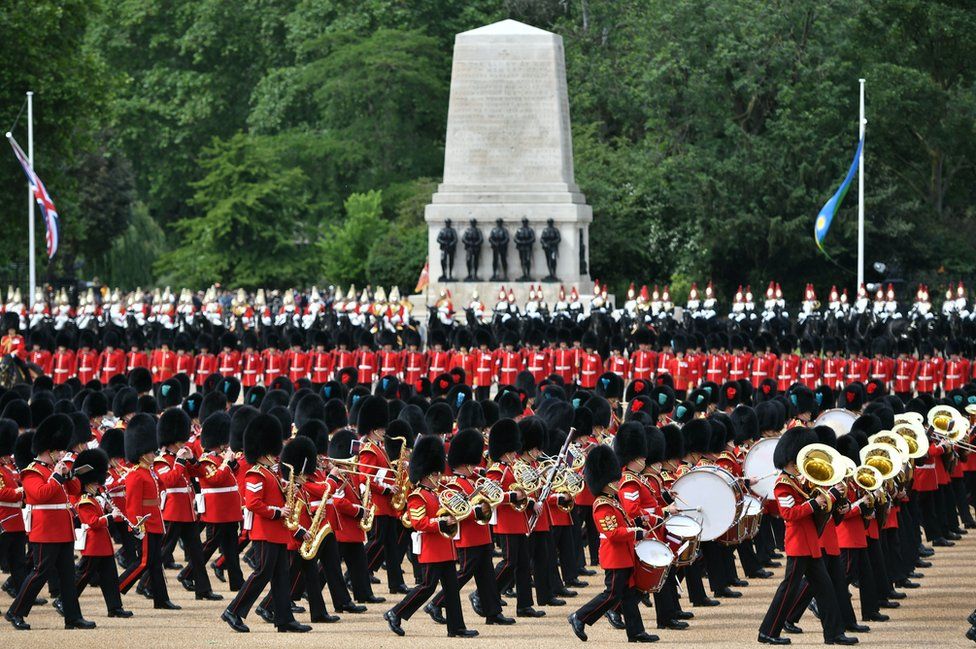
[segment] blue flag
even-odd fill
[[[864,142],[863,137],[859,142],[856,153],[846,176],[836,193],[827,201],[818,214],[815,223],[815,240],[818,247],[823,251],[823,242],[837,210],[846,194],[857,170],[859,160],[863,147]]]

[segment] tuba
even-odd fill
[[[323,523],[329,491],[328,489],[322,496],[322,499],[313,516],[306,536],[301,545],[299,551],[302,558],[309,561],[314,559],[317,556],[322,543],[325,539],[332,531],[331,525],[327,520]]]
[[[849,475],[849,465],[843,461],[842,456],[833,448],[824,444],[814,443],[806,446],[801,449],[797,457],[796,464],[801,476],[809,483],[814,485],[811,496],[823,495],[827,502],[827,511],[831,510],[834,502],[838,499],[831,493],[830,488],[840,483]]]
[[[862,464],[855,468],[853,476],[854,481],[864,494],[861,500],[868,508],[873,507],[876,499],[875,492],[882,487],[883,481],[881,474],[875,467],[867,464]]]

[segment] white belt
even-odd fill
[[[238,487],[234,486],[228,486],[230,487],[209,488],[205,488],[201,489],[200,493],[203,494],[228,493],[238,491]]]
[[[19,502],[0,502],[0,507],[5,508],[18,508],[18,509],[23,507],[23,503]]]
[[[191,487],[182,487],[180,488],[174,488],[166,489],[162,490],[162,494],[179,493],[188,493],[193,494]]]
[[[66,510],[70,509],[70,504],[66,503],[61,503],[57,504],[46,504],[30,505],[31,510],[59,510],[63,509]]]

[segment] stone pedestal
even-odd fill
[[[544,283],[548,300],[556,296],[559,285],[589,293],[589,227],[593,211],[575,184],[563,45],[561,36],[511,20],[507,20],[456,35],[445,151],[444,177],[425,212],[429,235],[429,273],[431,278],[426,303],[434,303],[442,288],[451,288],[457,308],[464,304],[472,291],[466,289],[466,255],[461,239],[471,219],[476,219],[484,238],[476,287],[484,304],[493,305],[500,285],[515,287],[521,305],[530,285]],[[492,282],[492,252],[488,239],[497,219],[503,219],[511,240],[508,247],[508,281]],[[452,282],[442,283],[437,279],[444,275],[437,237],[449,218],[458,236]],[[535,232],[530,280],[516,283],[522,274],[514,239],[524,217]],[[561,234],[556,272],[557,281],[545,283],[548,272],[541,238],[549,218]]]

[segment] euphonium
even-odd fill
[[[875,504],[875,492],[882,486],[883,480],[880,473],[874,466],[863,464],[856,467],[853,477],[854,481],[864,493],[862,500],[868,509]]]
[[[829,489],[844,480],[848,472],[847,465],[843,460],[841,455],[833,448],[824,444],[815,443],[806,446],[801,449],[797,457],[796,464],[801,476],[809,483],[815,485],[812,496],[823,495],[827,503],[826,510],[830,511],[833,506],[834,498],[830,493]]]
[[[296,474],[294,466],[283,462],[281,466],[289,468],[289,476],[285,490],[285,507],[290,508],[291,512],[285,520],[285,525],[289,530],[294,531],[298,529],[300,525],[300,512],[297,503],[297,497]]]
[[[442,490],[438,493],[438,498],[440,505],[437,516],[441,516],[447,514],[451,516],[455,519],[454,523],[448,526],[446,531],[442,529],[440,531],[443,536],[449,539],[454,538],[458,531],[459,522],[470,516],[473,510],[470,502],[464,494],[458,489],[449,487]]]
[[[326,508],[326,502],[329,494],[327,490],[322,499],[313,516],[306,536],[301,545],[299,551],[303,559],[308,560],[312,560],[317,556],[320,546],[325,539],[332,531],[331,524],[326,520],[323,525],[323,519]]]

